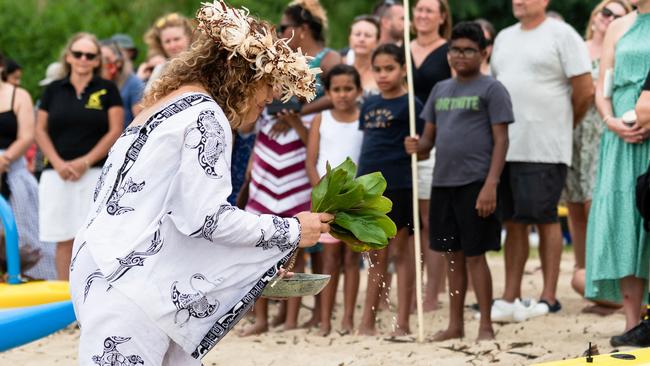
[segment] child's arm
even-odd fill
[[[430,152],[434,145],[435,137],[435,124],[428,121],[425,125],[424,130],[421,136],[410,136],[406,137],[404,143],[406,152],[409,154],[418,153],[418,160],[424,160],[428,158],[430,154]]]
[[[308,133],[309,133],[308,129],[304,124],[299,114],[294,112],[284,110],[276,116],[281,121],[288,124],[291,128],[295,129],[301,141],[305,144],[307,144],[308,137]]]
[[[311,185],[316,186],[319,182],[321,180],[316,167],[318,159],[320,144],[320,132],[321,114],[317,114],[313,120],[309,131],[307,147],[306,162],[305,162],[307,174]]]
[[[479,194],[476,204],[476,208],[480,217],[486,217],[492,214],[496,210],[497,194],[497,189],[502,172],[505,164],[505,160],[508,147],[508,123],[498,123],[491,126],[494,145],[492,153],[490,166],[487,178]]]
[[[302,116],[308,115],[314,113],[320,113],[321,111],[333,108],[333,104],[328,96],[324,96],[316,100],[311,102],[304,105],[300,112]]]

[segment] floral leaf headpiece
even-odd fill
[[[281,93],[283,101],[287,101],[294,95],[310,101],[315,98],[315,75],[319,73],[320,69],[314,68],[310,69],[308,63],[311,58],[303,54],[301,50],[294,51],[289,47],[286,39],[274,39],[273,35],[269,33],[268,27],[262,26],[258,20],[251,16],[247,8],[238,9],[232,8],[222,0],[215,0],[211,3],[203,3],[196,16],[198,23],[198,28],[215,42],[230,52],[229,58],[236,57],[242,57],[251,63],[252,69],[256,71],[256,78],[260,79],[266,76],[270,76],[275,88]]]

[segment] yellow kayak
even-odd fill
[[[587,357],[583,357],[567,360],[537,364],[537,366],[595,366],[608,365],[617,366],[650,365],[650,348],[643,348],[630,351],[620,352],[595,356],[592,356],[593,360],[590,364],[587,361]]]
[[[14,308],[38,305],[55,302],[70,300],[69,282],[65,281],[33,281],[22,284],[12,285],[4,283],[0,283],[0,308]]]

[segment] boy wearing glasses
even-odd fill
[[[456,73],[456,77],[438,83],[431,92],[421,116],[428,122],[421,138],[408,137],[405,141],[406,152],[427,155],[436,142],[436,164],[434,168],[430,210],[430,244],[432,249],[442,253],[447,258],[450,293],[450,315],[448,328],[434,335],[435,342],[464,336],[463,312],[468,270],[474,285],[481,314],[478,336],[479,340],[494,339],[490,315],[492,299],[492,284],[490,271],[485,256],[487,250],[500,250],[501,225],[499,205],[497,199],[497,188],[504,164],[508,143],[508,126],[514,119],[510,97],[504,86],[494,79],[481,73],[481,64],[486,54],[486,39],[479,24],[472,22],[463,22],[453,28],[449,51],[450,66]]]

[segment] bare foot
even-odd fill
[[[240,333],[240,337],[246,337],[254,335],[259,335],[264,333],[268,331],[268,324],[266,323],[260,323],[258,322],[247,327]]]
[[[393,332],[391,332],[390,336],[393,337],[401,337],[406,336],[411,334],[410,329],[408,328],[404,328],[397,326]]]
[[[341,330],[339,333],[343,334],[341,335],[350,334],[353,330],[353,322],[351,319],[345,320],[345,318],[342,322],[341,326]]]
[[[483,328],[483,327],[479,328],[478,336],[477,337],[477,341],[495,340],[495,335],[492,326],[488,327]]]
[[[316,317],[312,317],[311,319],[301,325],[301,328],[306,329],[312,328],[318,326],[320,322],[318,318]]]
[[[331,330],[331,324],[326,324],[322,323],[320,326],[319,330],[317,333],[318,336],[326,337],[330,334]]]
[[[359,327],[358,331],[358,335],[367,336],[375,336],[377,333],[376,328],[373,326],[363,326],[363,325]]]
[[[285,322],[286,318],[286,313],[282,314],[282,313],[273,317],[270,324],[271,327],[277,327],[281,325]]]
[[[380,311],[388,311],[390,310],[392,305],[390,302],[391,301],[380,300],[380,301],[377,308],[379,312]]]
[[[607,316],[612,314],[618,310],[617,308],[605,307],[606,306],[596,305],[591,305],[582,309],[582,313],[593,314],[599,315],[602,316]]]
[[[283,331],[288,331],[298,329],[298,328],[297,324],[293,323],[285,323],[283,327]]]
[[[462,330],[454,330],[448,329],[446,330],[437,332],[431,339],[434,342],[440,342],[452,339],[463,338],[464,334]]]

